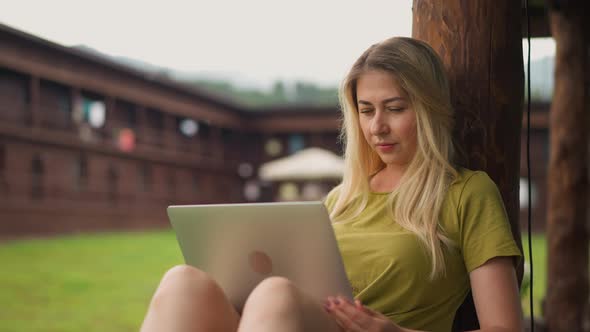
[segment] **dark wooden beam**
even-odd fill
[[[519,186],[521,123],[524,90],[521,24],[521,2],[512,0],[413,0],[413,37],[426,41],[437,51],[446,67],[450,81],[452,100],[456,113],[456,125],[455,138],[458,146],[464,148],[466,157],[463,164],[469,168],[485,170],[498,185],[504,201],[516,242],[521,246],[519,216]],[[467,302],[458,314],[457,329],[467,330],[476,328],[477,320],[473,304]],[[518,269],[519,281],[522,275],[522,264]]]
[[[587,331],[589,286],[588,281],[589,257],[588,253],[589,243],[588,223],[589,181],[588,155],[590,123],[589,64],[589,29],[587,15],[588,1],[550,1],[550,22],[551,30],[556,42],[555,83],[553,98],[550,114],[550,155],[548,185],[547,235],[548,239],[548,278],[545,313],[548,331]]]
[[[544,4],[535,6],[530,5],[528,12],[530,23],[530,34],[531,38],[546,37],[551,37],[551,32],[549,27],[549,23],[548,12]],[[522,36],[525,37],[527,36],[527,19],[525,10],[523,8],[522,13]]]

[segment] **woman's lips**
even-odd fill
[[[395,147],[396,143],[392,143],[390,144],[377,144],[376,146],[379,151],[383,152],[387,152],[391,151]]]

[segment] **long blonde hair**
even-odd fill
[[[358,117],[356,86],[359,76],[370,70],[385,71],[392,74],[402,90],[408,95],[411,106],[416,113],[417,131],[417,147],[416,152],[403,175],[397,187],[388,197],[388,207],[392,218],[405,229],[415,234],[424,245],[432,261],[431,280],[445,273],[443,246],[451,247],[455,245],[445,234],[439,223],[441,207],[449,187],[458,174],[452,164],[454,150],[452,142],[453,116],[448,83],[442,63],[432,48],[425,43],[411,38],[394,37],[372,46],[364,52],[354,64],[340,86],[339,96],[343,118],[341,138],[345,145],[345,167],[339,195],[331,212],[331,217],[334,222],[347,222],[359,215],[366,206],[370,192],[369,177],[382,169],[386,166],[365,140],[360,128]],[[356,200],[360,203],[353,208],[351,203]]]

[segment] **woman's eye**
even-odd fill
[[[388,111],[393,112],[401,112],[405,109],[401,108],[395,108],[391,107],[393,108],[388,108]]]
[[[372,111],[372,109],[362,109],[358,112],[363,113],[368,113]]]

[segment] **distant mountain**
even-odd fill
[[[152,64],[145,61],[123,56],[111,56],[85,45],[72,46],[72,48],[82,52],[114,62],[124,66],[146,74],[152,77],[156,77],[168,79],[189,86],[194,86],[205,90],[221,97],[224,97],[234,101],[235,99],[229,91],[224,91],[221,89],[210,89],[206,86],[202,86],[198,84],[194,84],[194,82],[203,80],[216,82],[220,79],[216,76],[210,74],[202,75],[180,71],[165,67]]]
[[[123,56],[111,56],[85,45],[77,45],[71,47],[77,50],[110,60],[137,70],[172,79],[181,82],[191,82],[204,80],[219,81],[226,81],[241,87],[256,88],[256,87],[265,88],[260,84],[253,81],[236,72],[208,71],[190,72],[178,70],[162,66],[152,64],[145,61]]]
[[[192,86],[212,94],[253,108],[277,105],[295,105],[336,106],[338,101],[336,86],[324,88],[308,82],[288,82],[276,81],[267,87],[248,79],[242,75],[232,72],[212,72],[208,71],[192,72],[181,71],[122,56],[110,56],[90,47],[83,45],[73,46],[73,48],[86,53],[109,60],[152,76],[169,79],[188,86]]]
[[[169,75],[170,70],[164,67],[159,66],[151,64],[147,62],[130,58],[125,57],[121,57],[111,56],[101,52],[93,48],[89,47],[85,45],[78,45],[70,47],[77,50],[108,61],[114,62],[118,64],[135,70],[146,74],[150,76],[157,76],[170,78]]]
[[[72,46],[78,50],[84,52],[116,62],[127,67],[159,77],[164,77],[184,84],[191,85],[245,104],[249,106],[267,106],[279,103],[286,104],[301,103],[323,105],[333,105],[337,104],[336,87],[331,88],[322,88],[310,82],[276,82],[269,87],[264,87],[259,83],[247,79],[238,73],[230,72],[213,72],[209,71],[193,72],[182,71],[152,64],[141,60],[120,56],[110,56],[85,45]],[[549,101],[552,96],[554,81],[554,57],[545,57],[531,62],[531,92],[533,100],[544,101]],[[525,66],[525,80],[526,78],[526,64]]]

